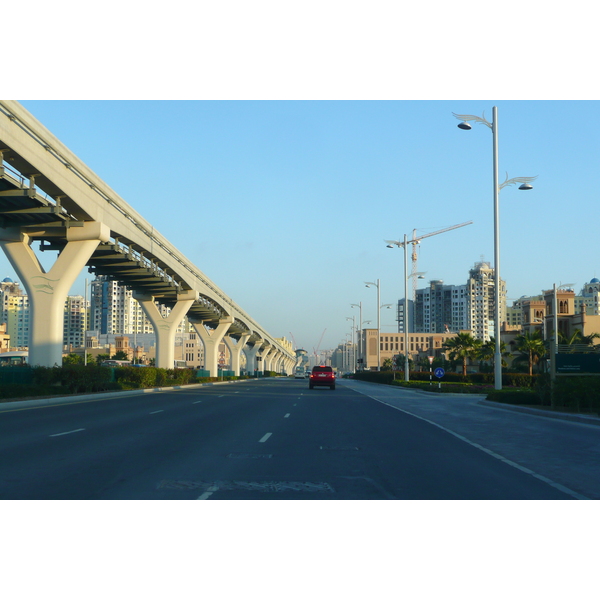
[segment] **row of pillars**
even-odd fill
[[[86,222],[80,226],[67,228],[67,243],[51,269],[45,272],[31,246],[31,238],[19,228],[0,228],[0,244],[28,294],[31,319],[29,351],[29,364],[36,366],[62,365],[63,328],[64,324],[64,303],[74,282],[100,243],[109,241],[110,231],[106,225],[96,222]],[[274,347],[264,343],[259,343],[246,347],[250,334],[242,335],[238,342],[226,335],[234,320],[232,316],[221,319],[217,328],[210,331],[201,323],[192,325],[204,344],[205,369],[213,376],[218,375],[218,349],[222,340],[230,351],[232,363],[231,367],[236,375],[240,375],[241,351],[245,351],[247,372],[252,373],[258,370],[262,358],[263,370],[282,371],[291,371],[295,362]],[[156,335],[156,366],[163,368],[174,368],[175,331],[197,298],[197,292],[191,291],[178,295],[177,302],[166,318],[161,315],[152,296],[133,294],[153,325]]]

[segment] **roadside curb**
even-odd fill
[[[24,400],[9,402],[0,402],[0,412],[13,410],[20,408],[28,408],[75,403],[83,401],[92,401],[154,393],[169,391],[189,389],[197,389],[203,387],[218,385],[234,384],[236,383],[254,381],[254,379],[246,380],[224,381],[165,387],[148,388],[113,392],[85,394],[62,396]]]

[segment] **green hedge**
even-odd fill
[[[0,388],[0,399],[4,401],[32,397],[62,395],[107,391],[128,390],[158,387],[167,387],[198,383],[248,379],[248,376],[197,377],[194,369],[161,369],[153,367],[106,367],[73,364],[60,367],[25,367],[19,368],[28,373],[27,382],[17,383],[1,383]]]
[[[557,377],[553,386],[551,400],[554,407],[577,412],[600,413],[600,377],[593,376],[583,377],[568,377]]]
[[[407,382],[403,380],[396,380],[389,383],[396,386],[417,389],[439,393],[451,393],[474,394],[487,394],[490,389],[490,385],[480,385],[460,382],[452,383],[441,383],[435,379],[430,385],[429,381],[412,381]]]
[[[4,384],[0,386],[0,399],[4,402],[17,401],[26,398],[60,395],[65,394],[65,390],[61,387],[51,385],[37,384]]]
[[[488,393],[486,400],[503,403],[514,405],[542,405],[542,399],[539,394],[532,390],[526,390],[518,389],[516,390],[506,389],[500,390],[493,390]]]
[[[456,383],[477,384],[482,386],[494,384],[494,374],[490,373],[472,373],[464,376],[460,373],[446,372],[443,378],[439,379],[432,375],[432,381],[436,383],[441,381],[443,387],[444,384]],[[378,383],[389,384],[395,380],[404,380],[404,371],[363,371],[354,373],[354,378],[356,379]],[[540,376],[517,373],[503,373],[502,378],[502,384],[507,387],[530,388],[534,389]],[[411,371],[409,375],[411,381],[415,381],[430,382],[430,375],[429,371]]]

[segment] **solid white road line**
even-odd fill
[[[571,496],[576,499],[588,500],[589,498],[560,484],[517,463],[461,435],[456,432],[430,420],[415,414],[407,410],[402,409],[387,402],[372,396],[368,396],[373,399],[392,408],[426,422],[438,428],[443,430],[457,438],[486,453],[491,456],[515,468],[536,478],[566,494]]]
[[[52,434],[48,437],[56,437],[66,435],[77,432],[86,430],[84,428],[80,428],[80,429],[73,430],[65,432],[54,434]]]
[[[259,441],[259,443],[263,443],[267,441],[272,434],[273,433],[266,433]]]

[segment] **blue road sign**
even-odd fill
[[[439,367],[435,369],[434,373],[437,378],[441,378],[445,375],[445,371],[443,368]]]

